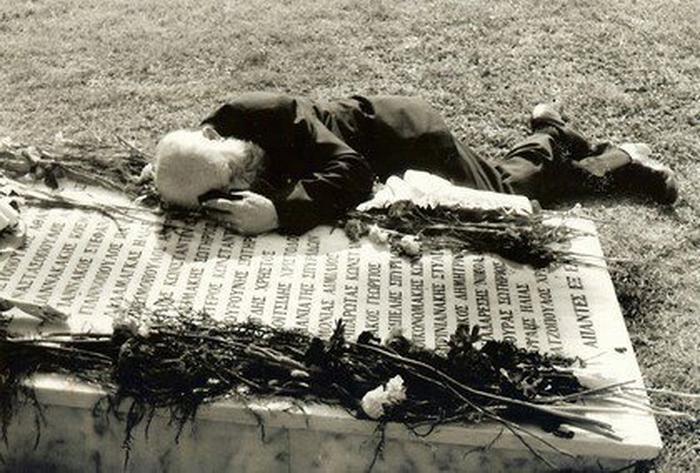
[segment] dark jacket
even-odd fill
[[[252,190],[272,198],[278,214],[281,232],[302,233],[319,224],[330,222],[369,197],[375,177],[382,180],[407,169],[422,169],[444,176],[457,183],[478,189],[504,191],[500,177],[496,170],[453,137],[439,114],[424,101],[414,98],[386,96],[359,97],[329,102],[315,102],[302,98],[279,94],[258,92],[245,94],[224,105],[202,122],[213,126],[221,136],[233,137],[254,142],[264,150],[266,155],[264,169]],[[311,200],[286,198],[297,183],[301,184]]]

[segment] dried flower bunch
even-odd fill
[[[544,267],[556,261],[563,262],[569,261],[572,256],[563,251],[552,248],[552,244],[565,243],[576,233],[567,226],[546,224],[542,213],[524,214],[502,209],[487,209],[438,206],[432,207],[419,207],[410,201],[402,200],[383,208],[350,212],[343,228],[352,241],[366,236],[377,244],[388,244],[399,254],[412,257],[435,250],[448,249],[458,254],[463,252],[484,253],[493,253],[518,263],[528,264],[537,268]]]
[[[280,329],[249,323],[240,324],[214,320],[205,313],[173,308],[172,304],[162,304],[155,311],[132,305],[116,322],[112,335],[60,333],[29,338],[13,337],[7,332],[0,336],[0,415],[5,435],[21,391],[27,392],[26,377],[38,372],[63,373],[97,385],[108,391],[111,407],[116,407],[125,399],[133,400],[127,416],[127,446],[132,428],[153,414],[155,408],[167,408],[180,426],[193,417],[201,404],[229,396],[285,396],[300,400],[315,400],[342,406],[356,417],[401,422],[424,436],[439,424],[450,422],[476,422],[494,419],[521,437],[530,435],[546,445],[550,443],[520,423],[525,420],[563,436],[572,436],[565,423],[616,439],[611,426],[560,407],[584,398],[587,391],[575,373],[582,362],[520,349],[509,342],[480,340],[478,328],[458,327],[444,352],[421,349],[396,332],[381,344],[372,333],[364,332],[354,342],[347,340],[340,320],[328,341],[301,331]]]
[[[119,136],[115,136],[112,142],[101,139],[90,141],[77,141],[66,139],[59,133],[55,136],[52,144],[40,147],[24,145],[7,138],[0,139],[0,169],[13,178],[28,178],[42,182],[52,189],[58,188],[60,179],[64,178],[125,193],[133,197],[147,195],[152,197],[155,193],[149,176],[148,156],[140,150]]]

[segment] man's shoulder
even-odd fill
[[[253,141],[265,149],[269,148],[274,140],[284,141],[284,137],[289,135],[297,113],[296,98],[288,94],[272,92],[245,92],[237,95],[223,104],[211,115],[201,123],[213,125],[222,136],[233,136],[240,139]]]

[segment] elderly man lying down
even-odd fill
[[[156,150],[155,184],[163,200],[175,205],[192,208],[200,205],[221,211],[221,215],[241,233],[256,234],[276,230],[283,233],[302,233],[320,224],[331,222],[370,196],[374,181],[411,169],[423,170],[446,178],[454,183],[480,190],[523,194],[545,205],[562,199],[595,194],[636,194],[667,205],[677,200],[678,190],[672,171],[649,157],[650,149],[642,144],[594,145],[567,124],[555,107],[545,104],[536,105],[531,116],[532,136],[517,144],[498,165],[487,162],[452,135],[438,112],[421,99],[392,96],[359,96],[331,102],[317,102],[298,97],[269,93],[248,93],[224,105],[203,121],[200,129],[174,131],[163,137]]]

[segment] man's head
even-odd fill
[[[238,189],[244,189],[249,187],[261,164],[262,150],[251,143],[231,138],[222,139],[211,127],[197,130],[179,130],[168,133],[160,140],[155,153],[155,185],[163,201],[183,207],[192,208],[199,206],[198,198],[209,191],[234,187]]]

